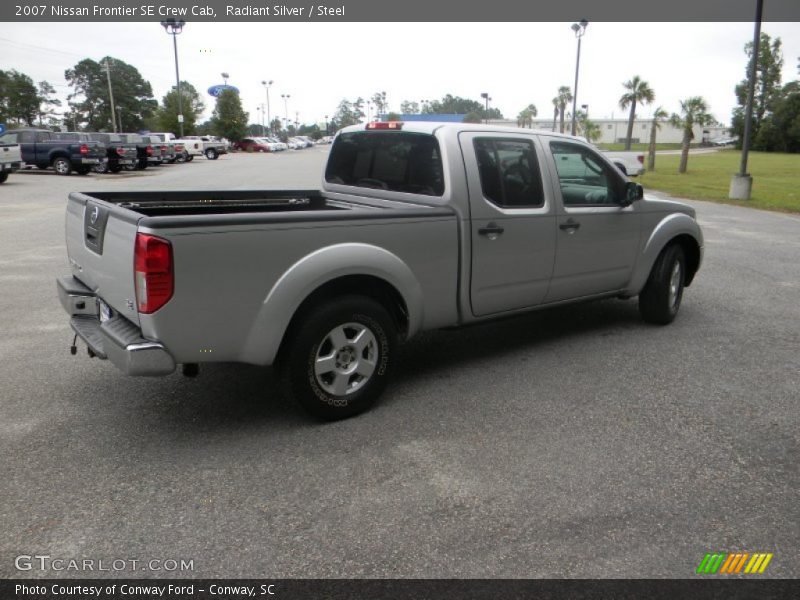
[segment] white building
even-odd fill
[[[595,143],[624,143],[627,135],[628,119],[590,119],[600,127],[601,136]],[[694,136],[693,143],[699,143],[703,141],[713,141],[731,137],[729,126],[695,126],[693,130]],[[682,143],[683,130],[675,127],[666,122],[661,122],[657,135],[657,143]],[[632,138],[632,143],[649,143],[652,125],[652,121],[648,119],[635,119]],[[554,123],[552,119],[534,119],[531,128],[553,131]],[[503,119],[489,120],[490,124],[513,127],[519,126],[516,120]],[[570,119],[565,119],[565,132],[570,133],[571,124]],[[559,131],[559,124],[556,120],[555,131]],[[578,125],[578,136],[582,133]]]

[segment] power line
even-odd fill
[[[82,57],[82,55],[46,47],[20,42],[6,38],[0,37],[0,41],[5,43],[15,45],[27,49],[50,52],[52,53],[72,56],[77,57]]]

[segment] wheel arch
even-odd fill
[[[399,257],[380,247],[359,243],[346,243],[320,249],[293,264],[270,289],[252,325],[241,355],[242,362],[258,364],[272,364],[293,326],[312,308],[332,298],[349,294],[360,294],[374,299],[386,306],[396,323],[401,339],[413,335],[421,327],[423,307],[421,286],[411,270]]]

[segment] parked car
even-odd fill
[[[273,137],[267,137],[266,140],[271,143],[278,152],[285,151],[289,149],[288,145],[277,138]]]
[[[625,175],[631,177],[639,176],[645,172],[644,161],[644,154],[639,152],[629,151],[605,151],[592,144],[595,149],[604,153],[619,170]]]
[[[469,124],[393,122],[351,126],[339,132],[329,154],[321,190],[127,192],[70,194],[66,211],[66,243],[72,274],[58,280],[58,294],[74,331],[87,345],[90,356],[106,358],[128,375],[169,375],[182,363],[185,375],[196,375],[199,363],[224,361],[276,366],[283,390],[316,416],[329,420],[351,416],[370,407],[386,387],[397,357],[397,344],[424,330],[465,325],[574,301],[638,295],[641,316],[648,323],[667,324],[676,319],[686,286],[692,283],[703,259],[703,237],[692,206],[645,196],[641,186],[626,179],[608,158],[580,139],[550,132]]]
[[[135,145],[137,152],[137,161],[133,168],[126,166],[130,170],[141,170],[146,169],[153,157],[153,148],[149,141],[139,134],[127,133],[118,134],[125,143]]]
[[[75,141],[59,139],[59,134],[46,129],[28,128],[22,128],[14,130],[10,130],[2,137],[15,140],[20,144],[23,161],[42,169],[52,167],[58,175],[68,176],[74,172],[80,175],[85,175],[89,173],[93,166],[106,161],[106,148],[102,143],[93,141]]]
[[[8,178],[11,173],[21,168],[23,164],[20,145],[9,140],[16,140],[16,136],[5,134],[0,137],[0,183],[4,183]]]
[[[265,140],[261,138],[243,138],[243,139],[233,144],[234,150],[249,152],[269,152],[273,151],[269,143]]]
[[[137,145],[126,142],[120,134],[114,133],[75,133],[69,134],[63,133],[58,136],[79,136],[77,139],[94,141],[103,143],[106,147],[107,159],[104,163],[101,163],[92,169],[96,172],[104,173],[106,172],[117,173],[128,167],[135,167],[138,159]]]
[[[226,154],[228,150],[226,143],[222,142],[212,136],[185,136],[179,139],[175,138],[173,134],[164,134],[172,137],[168,139],[184,145],[185,161],[191,161],[196,156],[205,156],[210,160],[215,160],[222,154]]]

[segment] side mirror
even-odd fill
[[[643,199],[644,193],[642,186],[634,182],[626,182],[625,189],[625,197],[622,203],[623,206],[629,206],[635,201]]]

